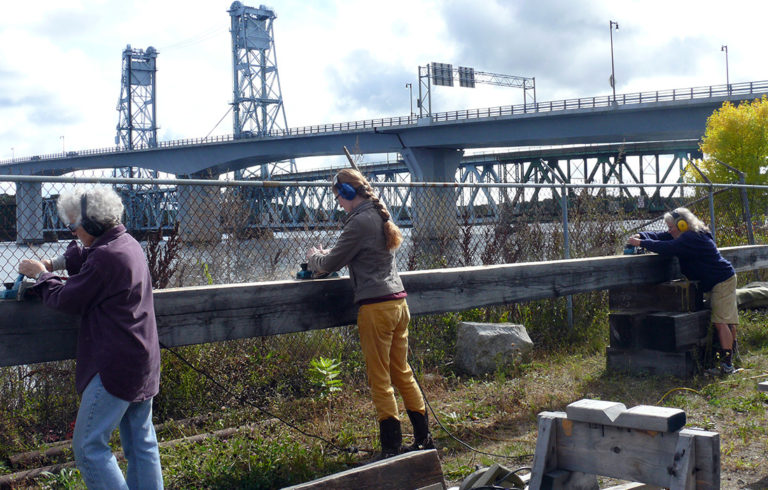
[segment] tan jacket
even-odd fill
[[[345,219],[342,232],[335,245],[327,255],[317,254],[309,258],[309,269],[316,272],[325,272],[329,273],[337,271],[346,265],[349,269],[356,303],[365,299],[376,298],[403,291],[404,289],[397,270],[395,252],[387,250],[383,227],[383,220],[371,201],[365,201],[351,211]]]

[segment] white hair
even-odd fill
[[[677,226],[676,222],[680,219],[682,219],[686,221],[688,225],[688,230],[696,232],[708,232],[710,231],[706,224],[698,218],[688,209],[684,207],[679,207],[670,212],[665,213],[664,219],[667,224],[671,224]],[[676,220],[672,213],[675,213],[679,216]]]
[[[66,224],[79,224],[82,220],[82,211],[81,206],[83,194],[86,196],[86,215],[90,220],[100,224],[106,230],[114,227],[121,223],[124,207],[120,197],[111,187],[96,187],[88,190],[78,189],[62,192],[57,201],[57,207],[59,215]]]

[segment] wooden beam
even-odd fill
[[[436,449],[406,453],[331,475],[305,483],[284,488],[283,490],[343,490],[355,488],[359,489],[374,488],[382,490],[393,490],[435,488],[445,489],[444,479]]]
[[[304,281],[281,281],[194,287],[159,290],[154,294],[160,341],[168,347],[298,332],[355,324],[357,308],[352,304],[352,288],[348,278]],[[628,283],[649,284],[665,282],[675,277],[677,270],[676,260],[652,254],[632,256],[619,256],[406,272],[402,276],[412,315],[420,315],[464,310],[472,308],[521,302],[607,289]],[[74,358],[79,318],[58,313],[44,307],[35,298],[22,301],[0,300],[0,366],[24,364]],[[739,271],[768,267],[768,246],[747,246],[722,249],[723,254]]]

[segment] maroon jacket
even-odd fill
[[[95,375],[100,374],[103,385],[110,394],[129,402],[142,401],[155,396],[159,390],[160,352],[154,310],[151,279],[145,256],[139,243],[128,233],[123,225],[118,225],[95,239],[91,247],[83,248],[75,241],[70,243],[65,253],[67,271],[71,277],[65,282],[54,274],[46,272],[40,276],[34,288],[41,294],[45,305],[62,312],[81,315],[81,325],[78,337],[76,379],[77,392],[81,394]]]

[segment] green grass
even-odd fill
[[[531,465],[536,442],[536,415],[544,410],[563,410],[567,404],[584,397],[622,402],[629,407],[641,404],[677,407],[686,411],[689,426],[721,433],[723,488],[731,488],[729,481],[759,482],[766,474],[768,447],[768,396],[756,391],[756,383],[768,379],[768,315],[765,311],[743,313],[739,334],[743,371],[726,378],[700,376],[689,380],[660,376],[632,376],[606,372],[603,350],[607,328],[596,320],[584,327],[593,331],[592,337],[560,330],[548,332],[534,322],[529,330],[537,331],[541,341],[532,355],[521,364],[506,366],[485,377],[466,377],[452,369],[453,347],[450,341],[460,320],[513,319],[521,310],[515,308],[482,310],[417,319],[411,327],[414,366],[431,405],[444,427],[453,435],[484,454],[467,449],[442,430],[430,414],[431,423],[446,480],[456,484],[480,466],[499,463],[511,468]],[[298,337],[285,342],[281,354],[266,354],[277,347],[253,340],[232,345],[196,346],[185,351],[194,362],[207,366],[230,387],[256,405],[278,415],[307,434],[299,433],[251,406],[243,405],[164,354],[162,404],[165,423],[158,429],[166,488],[278,488],[337,472],[368,460],[378,448],[378,430],[358,351],[343,347],[337,336],[355,337],[353,329],[324,339],[300,339],[308,345],[339,359],[342,391],[334,393],[332,406],[311,373],[310,359],[296,350]],[[76,470],[39,478],[34,485],[41,488],[84,488]],[[167,445],[168,441],[231,427],[242,428],[227,437]],[[9,437],[5,456],[44,442],[41,435],[25,440],[21,431],[14,443]],[[295,374],[293,380],[265,385],[266,374],[284,370]],[[306,433],[330,440],[338,448],[357,449],[358,453],[343,452]],[[411,427],[403,413],[404,439],[409,442]],[[0,474],[16,472],[0,457]],[[567,334],[557,343],[556,332]]]

